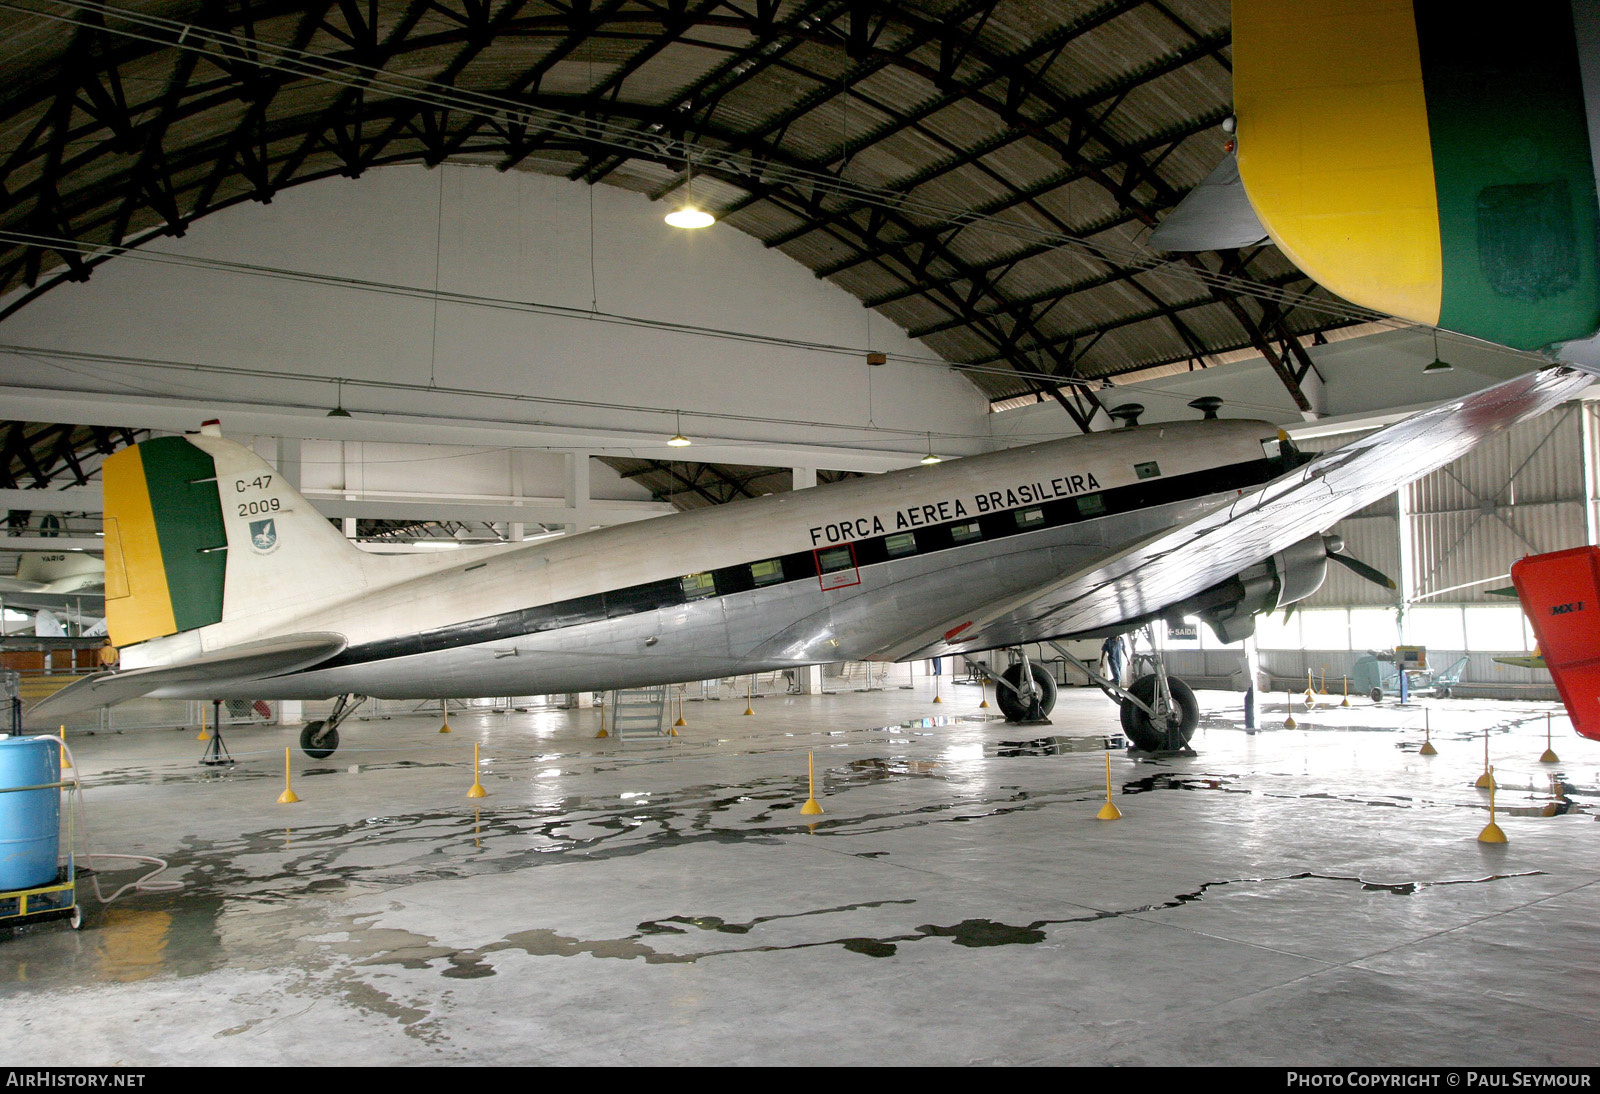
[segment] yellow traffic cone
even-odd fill
[[[1348,675],[1343,678],[1344,687],[1343,690],[1343,699],[1340,706],[1346,708],[1350,707],[1348,690],[1349,680]]]
[[[1551,738],[1551,714],[1547,711],[1547,748],[1539,758],[1539,762],[1544,763],[1559,763],[1559,757],[1554,753]]]
[[[280,804],[292,804],[301,800],[292,790],[290,783],[290,747],[285,747],[285,789],[276,801]]]
[[[1110,755],[1109,750],[1105,755],[1106,779],[1106,801],[1097,814],[1097,820],[1109,820],[1120,819],[1123,815],[1112,801],[1112,794],[1110,768]]]
[[[815,792],[814,767],[814,754],[808,752],[808,798],[799,811],[803,815],[822,815],[824,811],[816,799]]]
[[[1437,755],[1437,749],[1431,743],[1431,732],[1428,709],[1424,707],[1425,729],[1425,739],[1423,744],[1419,750],[1419,755],[1426,756],[1432,756]]]
[[[466,796],[470,799],[484,798],[487,793],[480,780],[479,773],[479,745],[476,741],[473,746],[474,752],[474,781]]]
[[[745,716],[754,716],[753,705],[753,676],[747,679],[747,710],[743,712]]]
[[[987,709],[990,705],[987,701],[986,695],[987,687],[987,682],[986,678],[980,678],[980,692],[982,699],[980,703],[980,709]]]
[[[441,709],[443,717],[443,722],[438,732],[442,734],[448,734],[452,732],[451,728],[448,721],[448,708],[446,699],[441,699]]]
[[[605,727],[605,720],[606,708],[602,692],[600,710],[600,727],[599,731],[596,735],[596,739],[607,738],[610,736]]]
[[[200,731],[195,739],[202,742],[211,740],[211,735],[207,730],[206,718],[204,704],[201,708],[200,727]]]
[[[1484,746],[1485,768],[1484,772],[1475,782],[1475,787],[1479,789],[1487,789],[1492,791],[1497,787],[1492,773],[1493,769],[1489,763],[1489,733],[1486,727],[1484,734]],[[1499,841],[1490,842],[1503,842],[1503,838]]]
[[[1495,803],[1494,784],[1491,767],[1486,772],[1486,776],[1489,780],[1490,798],[1490,821],[1480,833],[1477,838],[1479,842],[1502,844],[1508,842],[1505,834],[1495,821]]]
[[[1293,717],[1293,710],[1292,706],[1293,700],[1293,691],[1287,691],[1286,696],[1288,707],[1288,714],[1284,723],[1284,728],[1292,730],[1297,727],[1297,723]]]

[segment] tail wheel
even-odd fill
[[[1121,703],[1121,722],[1125,734],[1136,748],[1146,751],[1172,751],[1185,747],[1192,737],[1200,719],[1198,703],[1190,687],[1179,679],[1168,677],[1168,686],[1175,708],[1168,714],[1165,726],[1160,725],[1147,713],[1131,702]],[[1153,707],[1157,688],[1154,674],[1139,678],[1127,690],[1144,703]]]
[[[1030,702],[1025,703],[1014,689],[1020,686],[1022,678],[1022,663],[1018,662],[1005,671],[1000,678],[1006,682],[995,688],[997,701],[1007,721],[1015,722],[1038,721],[1047,716],[1053,707],[1058,691],[1056,682],[1047,669],[1039,663],[1029,662],[1035,693]]]
[[[315,721],[306,724],[301,733],[299,742],[303,752],[309,757],[315,759],[324,759],[336,752],[339,742],[339,736],[337,727],[324,731],[325,722]]]

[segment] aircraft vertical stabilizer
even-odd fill
[[[179,436],[150,440],[107,457],[102,468],[105,503],[106,606],[108,631],[117,645],[127,645],[220,622],[222,615],[227,543],[211,458]]]
[[[1584,547],[1524,558],[1513,565],[1511,575],[1543,656],[1577,732],[1592,739],[1600,739],[1600,640],[1600,548]]]
[[[273,469],[247,448],[225,440],[210,427],[203,434],[153,439],[116,453],[104,462],[107,627],[112,642],[120,647],[258,614],[356,593],[367,585],[363,556]]]

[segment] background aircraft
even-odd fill
[[[1551,674],[1576,732],[1600,741],[1600,648],[1597,644],[1596,612],[1600,612],[1600,548],[1588,546],[1526,557],[1513,564],[1512,575],[1522,606],[1536,637],[1542,664]]]

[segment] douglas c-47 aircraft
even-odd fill
[[[1227,642],[1252,633],[1253,615],[1299,601],[1320,587],[1330,558],[1387,584],[1319,529],[1461,455],[1490,434],[1575,396],[1592,377],[1556,366],[1436,407],[1313,460],[1299,454],[1269,422],[1215,419],[1118,429],[517,546],[494,546],[435,556],[374,556],[356,549],[269,466],[209,422],[196,434],[147,440],[104,461],[107,624],[122,667],[75,683],[30,710],[29,722],[51,726],[64,714],[135,697],[337,699],[331,718],[307,726],[300,743],[314,757],[334,751],[339,723],[363,696],[426,698],[549,693],[633,687],[855,659],[906,660],[1125,631],[1156,618],[1198,614]],[[1153,749],[1186,744],[1199,716],[1192,691],[1160,672],[1111,691],[1122,704],[1122,725],[1137,746]],[[996,687],[1003,712],[1016,721],[1044,716],[1056,697],[1053,679],[1024,657]]]
[[[69,686],[29,712],[33,722],[132,697],[339,699],[331,718],[306,727],[302,747],[326,756],[355,697],[456,697],[621,688],[852,659],[906,660],[1125,631],[1155,618],[1198,614],[1227,642],[1251,633],[1254,615],[1304,599],[1320,585],[1330,558],[1388,584],[1319,531],[1408,481],[1456,459],[1489,435],[1578,395],[1600,371],[1600,200],[1600,6],[1583,0],[1528,0],[1511,20],[1472,20],[1439,0],[1234,0],[1232,30],[1238,162],[1225,161],[1160,248],[1234,248],[1267,236],[1317,282],[1358,305],[1564,362],[1444,404],[1308,462],[1267,422],[1209,420],[1114,430],[531,544],[432,557],[378,557],[359,552],[259,459],[208,424],[198,435],[153,439],[105,460],[107,621],[123,668]],[[1198,719],[1192,693],[1160,670],[1125,689],[1110,686],[1135,745],[1171,748],[1186,742]],[[1003,676],[996,694],[1009,718],[1042,717],[1055,698],[1052,679],[1024,658]]]

